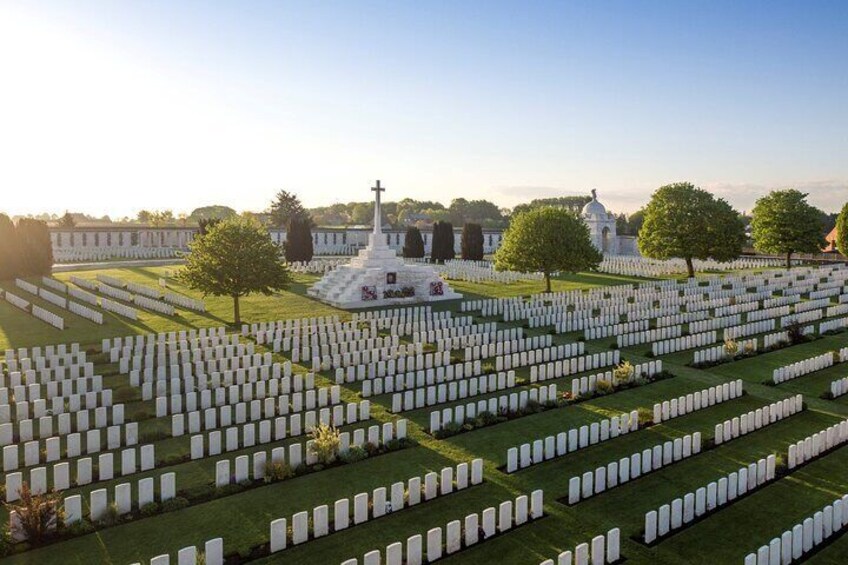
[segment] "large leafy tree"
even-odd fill
[[[695,277],[693,259],[705,260],[710,258],[720,261],[729,261],[739,257],[745,240],[744,225],[739,215],[725,200],[715,198],[710,192],[694,187],[691,183],[683,182],[664,186],[655,191],[644,211],[644,221],[638,236],[639,251],[647,257],[664,260],[674,258],[685,259],[689,278]]]
[[[65,229],[72,229],[76,226],[76,222],[73,215],[70,212],[66,211],[64,215],[60,218],[58,222],[58,226]]]
[[[20,250],[17,239],[17,233],[14,224],[6,214],[0,214],[0,280],[5,280],[14,278],[18,274],[20,266]]]
[[[197,223],[206,220],[221,220],[237,216],[238,214],[235,210],[227,206],[221,205],[211,205],[194,209],[188,217],[188,220]]]
[[[286,229],[292,220],[307,220],[311,222],[311,217],[300,201],[296,194],[288,192],[280,189],[271,205],[270,210],[270,215],[272,223],[277,227]]]
[[[185,266],[178,273],[177,278],[189,287],[208,295],[233,297],[234,324],[241,322],[239,301],[241,297],[256,293],[269,295],[286,287],[289,281],[289,274],[282,260],[280,247],[272,241],[265,229],[255,221],[239,218],[231,218],[212,226],[205,235],[196,237],[191,243]]]
[[[521,272],[542,272],[545,278],[546,293],[551,291],[551,275],[557,272],[575,272],[595,269],[602,259],[602,255],[591,242],[589,229],[576,212],[562,208],[545,207],[532,209],[514,216],[504,234],[503,242],[495,255],[495,265],[498,270],[511,270]]]
[[[29,218],[20,218],[16,227],[16,240],[19,255],[17,276],[48,275],[52,272],[53,258],[52,243],[46,222]]]
[[[484,238],[481,224],[467,223],[463,227],[461,238],[461,253],[462,259],[479,261],[483,259],[484,255]]]
[[[403,251],[403,257],[408,258],[423,258],[425,255],[425,247],[421,232],[418,227],[408,227],[405,235]]]
[[[819,253],[825,244],[822,234],[821,212],[806,201],[806,194],[794,189],[773,191],[764,197],[758,199],[752,212],[753,216],[751,224],[753,242],[756,251],[785,255],[787,269],[791,269],[791,258],[794,253]]]
[[[848,257],[848,202],[843,207],[837,219],[836,226],[836,246],[839,252],[844,256]]]

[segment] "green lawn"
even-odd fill
[[[485,484],[308,543],[255,563],[336,563],[395,542],[541,487],[545,492],[545,518],[445,559],[445,563],[536,564],[614,527],[622,529],[622,554],[630,564],[741,563],[745,556],[848,490],[848,447],[840,448],[649,548],[631,539],[639,533],[646,512],[771,453],[785,453],[789,445],[848,416],[848,398],[827,401],[817,398],[833,379],[848,374],[848,365],[842,365],[774,387],[761,385],[774,367],[848,345],[848,332],[703,371],[684,366],[692,352],[665,356],[664,363],[676,377],[439,440],[424,432],[431,408],[404,413],[418,446],[257,488],[176,511],[130,522],[8,557],[3,563],[39,564],[146,563],[155,555],[169,552],[174,563],[177,549],[223,536],[226,554],[248,555],[252,547],[268,542],[270,521],[302,511],[346,497],[479,457],[485,462]],[[716,423],[801,391],[806,396],[808,410],[570,507],[556,501],[567,493],[569,478],[671,438],[698,431],[709,440]],[[506,449],[590,422],[738,378],[745,379],[745,396],[507,475],[497,469],[505,463]],[[60,333],[6,304],[0,302],[0,348],[72,341],[98,345],[102,337],[224,324],[231,320],[230,300],[209,298],[207,316],[185,312],[174,318],[145,313],[136,325],[107,314],[108,323],[100,327],[67,314],[69,329]],[[313,277],[297,276],[291,289],[278,295],[250,297],[241,306],[247,322],[332,314],[347,315],[303,296]],[[189,436],[156,441],[156,455],[161,464],[155,471],[131,476],[134,489],[139,478],[176,471],[178,491],[212,484],[218,457],[183,463],[173,458],[188,452]],[[105,382],[127,406],[128,416],[140,419],[142,435],[170,428],[170,419],[153,420],[153,403],[140,401],[138,391],[127,386],[124,376],[109,376]],[[466,298],[525,295],[539,291],[544,283],[538,281],[508,285],[452,283]],[[555,281],[555,291],[632,282],[637,279],[582,273]],[[82,271],[77,275],[92,278],[99,272],[151,285],[175,267]],[[845,563],[848,559],[848,536],[844,536],[812,558],[811,563]],[[391,395],[372,397],[372,424],[397,419],[389,410]],[[68,491],[86,495],[96,488],[110,488],[126,480],[118,479]],[[622,352],[633,362],[645,361],[643,346]],[[608,350],[609,339],[586,343],[589,351]],[[357,401],[359,386],[343,387],[343,398]],[[561,391],[569,390],[572,376],[556,380]],[[226,454],[227,458],[255,452],[259,447]],[[169,286],[179,292],[191,293],[169,279]],[[262,446],[265,451],[298,439]],[[564,343],[574,336],[555,336],[555,342]],[[74,273],[56,275],[64,281]],[[456,309],[455,302],[438,306]],[[529,333],[546,333],[546,327]],[[323,374],[318,381],[330,384]]]

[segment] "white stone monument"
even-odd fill
[[[386,190],[378,182],[372,189],[375,193],[375,204],[374,225],[367,247],[348,263],[329,272],[308,291],[309,295],[334,306],[346,309],[392,305],[404,305],[455,299],[463,297],[451,289],[447,282],[441,279],[431,266],[423,264],[407,264],[387,243],[381,229],[381,192]]]

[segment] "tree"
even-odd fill
[[[534,199],[528,204],[520,204],[513,209],[512,214],[514,216],[527,211],[533,208],[546,207],[562,207],[579,213],[585,205],[592,200],[592,196],[572,196],[538,199]]]
[[[59,513],[62,498],[60,492],[55,492],[39,494],[33,494],[27,482],[23,482],[19,490],[19,501],[14,503],[5,503],[7,510],[16,512],[19,520],[20,532],[27,541],[34,544],[38,544],[57,529]]]
[[[198,220],[199,235],[201,236],[206,235],[211,228],[220,223],[223,219],[213,218],[202,218]]]
[[[137,221],[142,224],[148,224],[151,220],[153,213],[147,210],[140,210],[137,215]]]
[[[836,226],[836,238],[835,242],[838,250],[842,255],[848,257],[848,202],[843,207],[837,219]]]
[[[455,258],[455,252],[454,247],[455,243],[452,223],[446,222],[436,222],[433,226],[433,238],[431,246],[431,260],[435,262],[443,263],[447,260],[451,260]]]
[[[320,463],[325,465],[333,462],[337,457],[340,445],[340,432],[336,427],[321,423],[312,429],[312,440],[309,444],[311,452],[314,454]]]
[[[5,214],[0,214],[0,280],[6,280],[15,278],[20,268],[20,249],[17,240],[17,234],[15,226],[9,217]]]
[[[189,215],[188,219],[193,222],[198,223],[203,220],[221,220],[230,218],[238,215],[236,211],[229,207],[221,205],[211,205],[194,209]]]
[[[791,258],[794,253],[819,253],[825,244],[821,231],[821,216],[819,210],[807,203],[805,193],[793,189],[774,191],[757,200],[752,213],[753,217],[751,227],[755,250],[759,252],[781,254],[786,256],[786,268],[791,269]]]
[[[303,217],[293,217],[289,223],[286,232],[286,242],[284,247],[286,262],[311,262],[314,252],[311,229],[312,224],[310,219]]]
[[[16,227],[16,239],[19,255],[17,276],[48,275],[52,272],[53,261],[52,244],[48,227],[45,221],[26,218],[20,218]]]
[[[66,211],[59,221],[58,226],[64,229],[72,229],[76,226],[76,222],[73,216],[70,212]]]
[[[723,199],[716,199],[711,193],[695,187],[690,183],[684,182],[664,186],[655,191],[644,211],[644,222],[638,236],[639,251],[647,257],[664,260],[672,258],[685,259],[689,278],[695,277],[693,259],[705,260],[711,258],[720,261],[729,261],[739,257],[745,239],[744,226],[737,212]]]
[[[484,256],[484,238],[481,224],[467,223],[463,226],[461,237],[461,259],[478,261],[482,260]]]
[[[311,224],[311,218],[309,214],[303,206],[298,197],[294,193],[290,193],[284,190],[280,190],[271,205],[270,210],[271,220],[276,227],[282,228],[287,227],[293,219],[299,219],[308,220]]]
[[[595,269],[602,259],[602,255],[591,242],[589,229],[576,212],[563,208],[544,207],[532,209],[514,216],[504,234],[503,241],[495,256],[495,267],[499,270],[511,270],[525,273],[540,272],[545,276],[546,293],[551,291],[551,275],[556,272],[576,272]]]
[[[196,238],[189,244],[190,252],[187,256],[185,266],[177,274],[178,279],[189,287],[208,295],[233,297],[234,323],[241,324],[239,298],[254,293],[271,294],[286,287],[289,281],[289,274],[281,259],[280,247],[272,241],[265,229],[256,222],[240,218],[231,218],[211,227],[206,235]]]
[[[423,239],[420,230],[416,227],[412,226],[407,228],[404,241],[404,246],[402,252],[404,258],[423,258],[425,255],[425,248]]]
[[[635,212],[628,217],[628,234],[631,235],[638,236],[644,222],[644,208]]]

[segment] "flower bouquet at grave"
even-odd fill
[[[364,301],[371,301],[377,299],[377,294],[376,287],[372,286],[363,286],[361,289],[361,299]]]
[[[442,296],[444,293],[444,287],[442,281],[436,281],[430,283],[430,296]]]

